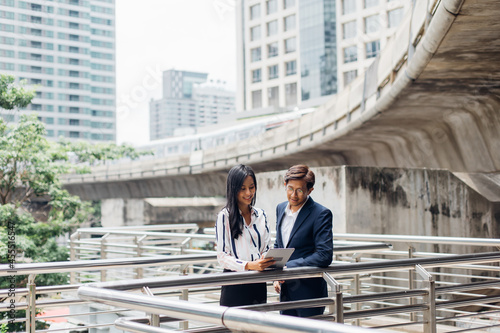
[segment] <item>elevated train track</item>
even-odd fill
[[[369,69],[343,91],[314,111],[284,125],[248,139],[188,154],[158,159],[97,167],[88,175],[68,175],[64,181],[69,191],[89,200],[113,197],[113,193],[120,193],[121,197],[184,196],[223,195],[226,170],[236,163],[248,163],[258,172],[286,169],[295,163],[306,163],[312,166],[356,165],[367,166],[411,168],[441,168],[456,172],[497,174],[500,170],[500,39],[500,3],[496,0],[451,0],[433,1],[417,0],[398,30]]]

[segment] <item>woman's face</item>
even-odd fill
[[[251,176],[247,176],[244,181],[239,192],[238,191],[237,198],[238,206],[247,206],[251,204],[256,192],[255,185],[253,178]]]

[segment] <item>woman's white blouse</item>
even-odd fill
[[[229,214],[226,207],[219,212],[217,219],[216,226],[217,257],[219,263],[223,268],[235,271],[244,271],[247,263],[258,259],[270,249],[270,234],[267,221],[267,217],[262,209],[252,208],[251,223],[247,226],[245,222],[242,233],[236,240],[231,237],[229,221]]]

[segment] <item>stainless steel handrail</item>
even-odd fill
[[[56,262],[34,263],[16,264],[13,269],[9,264],[0,265],[0,276],[36,274],[57,273],[73,271],[82,271],[92,269],[96,270],[130,266],[148,266],[167,265],[193,263],[199,263],[214,262],[217,258],[216,253],[211,254],[173,255],[163,256],[126,258],[87,260]]]
[[[297,278],[312,277],[324,274],[336,275],[355,274],[361,272],[385,272],[396,269],[401,271],[410,268],[423,272],[425,268],[452,266],[456,264],[498,262],[500,258],[500,252],[447,256],[442,258],[418,258],[369,263],[355,263],[344,265],[335,265],[325,268],[308,267],[259,272],[246,272],[227,274],[216,274],[201,277],[191,276],[183,276],[176,279],[147,279],[116,284],[98,283],[79,288],[77,296],[84,300],[100,302],[111,305],[189,320],[196,320],[237,330],[250,330],[258,332],[265,332],[277,328],[284,332],[310,332],[311,327],[320,328],[308,322],[304,328],[295,323],[291,326],[286,326],[291,323],[290,317],[282,317],[268,313],[250,314],[247,310],[278,310],[295,306],[330,305],[336,301],[330,298],[292,302],[293,304],[275,304],[250,306],[243,309],[218,307],[213,305],[199,304],[168,300],[156,297],[131,294],[124,291],[147,285],[149,289],[158,288],[164,290],[205,286],[210,285],[221,285]],[[432,296],[433,309],[430,313],[435,323],[435,307],[444,308],[478,302],[478,297],[469,299],[445,301],[436,304],[435,297],[437,292],[445,293],[451,291],[450,287],[384,293],[372,295],[359,295],[343,297],[343,304],[388,298],[407,298],[421,295],[425,298]],[[429,312],[430,306],[425,303],[419,304],[401,305],[377,309],[351,311],[344,316],[348,319],[361,318],[372,315],[383,315],[416,312]],[[456,290],[471,290],[482,287],[500,285],[500,281],[491,282],[471,283],[466,285],[458,286]],[[167,332],[140,326],[130,323],[119,321],[118,326],[127,327],[129,323],[136,332]],[[500,296],[487,296],[479,299],[486,301],[497,301]],[[260,323],[256,326],[252,326],[255,319]],[[337,329],[334,325],[324,329]],[[325,322],[316,322],[323,326]],[[235,315],[231,320],[227,317]],[[423,321],[418,323],[428,325]]]
[[[341,234],[335,233],[335,239],[366,241],[399,242],[427,243],[432,243],[452,245],[462,245],[485,246],[492,246],[500,249],[500,239],[488,238],[478,238],[456,237],[423,236],[399,235],[356,234],[346,233]]]
[[[242,309],[196,303],[179,300],[169,300],[152,296],[134,294],[133,296],[126,292],[113,290],[106,290],[96,287],[84,286],[79,289],[78,295],[81,299],[98,302],[115,306],[124,306],[135,310],[191,320],[197,320],[228,328],[232,330],[268,333],[277,329],[281,332],[288,333],[312,332],[347,333],[362,332],[369,332],[369,330],[328,322],[296,317],[283,316],[271,313],[261,313]],[[126,323],[122,320],[117,323],[122,328],[131,327],[143,328],[142,326],[138,327],[130,323]],[[168,330],[155,330],[150,332],[168,332]]]
[[[322,277],[324,272],[334,276],[349,274],[384,272],[406,269],[413,269],[416,264],[426,268],[450,266],[460,264],[479,262],[483,263],[488,262],[496,262],[500,261],[500,252],[488,252],[486,253],[481,253],[462,255],[454,255],[437,258],[425,258],[397,259],[381,262],[353,263],[349,264],[335,264],[325,268],[308,267],[285,268],[282,270],[268,270],[261,272],[253,271],[226,273],[219,273],[200,276],[194,275],[185,276],[176,279],[169,277],[168,279],[160,278],[143,279],[138,281],[134,280],[115,282],[104,282],[91,284],[93,286],[103,288],[109,288],[120,290],[138,289],[147,284],[150,289],[161,288],[164,290],[172,289],[181,287],[185,288],[206,287],[213,285],[226,285],[242,283],[252,283],[281,280],[316,277]]]

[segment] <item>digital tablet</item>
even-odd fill
[[[294,251],[294,248],[274,248],[269,250],[266,254],[264,258],[274,258],[275,262],[276,263],[269,267],[271,268],[283,268],[286,264],[290,257]]]

